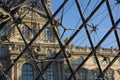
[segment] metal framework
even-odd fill
[[[61,22],[56,20],[55,17],[67,6],[67,2],[69,2],[69,0],[64,0],[63,2],[55,12],[56,13],[52,14],[49,8],[49,7],[44,0],[41,0],[41,2],[45,12],[48,19],[48,20],[42,27],[38,32],[31,40],[29,43],[27,43],[21,32],[21,31],[18,25],[22,23],[22,19],[27,15],[27,10],[22,16],[18,16],[16,19],[15,15],[18,11],[22,5],[24,5],[28,3],[32,3],[34,4],[38,3],[36,2],[37,0],[32,1],[12,0],[0,1],[0,10],[1,8],[2,12],[0,12],[0,30],[10,21],[12,21],[12,23],[10,27],[12,29],[16,27],[17,27],[18,30],[23,40],[25,45],[26,45],[22,52],[21,52],[9,67],[4,71],[3,71],[5,75],[7,75],[11,69],[17,62],[21,57],[27,50],[30,52],[29,54],[34,62],[34,63],[36,67],[39,72],[39,74],[36,78],[35,80],[39,80],[40,76],[42,79],[42,80],[46,80],[43,74],[45,73],[48,68],[53,62],[54,61],[49,61],[49,62],[45,67],[45,68],[41,70],[38,65],[36,61],[36,59],[31,52],[30,48],[33,43],[37,38],[49,24],[53,26],[52,28],[59,44],[60,48],[59,52],[51,59],[56,59],[62,52],[70,70],[71,74],[68,79],[69,80],[70,80],[73,78],[74,80],[78,80],[76,76],[76,74],[82,67],[92,55],[94,56],[97,62],[98,68],[100,72],[100,74],[98,77],[98,79],[101,78],[104,80],[104,76],[107,71],[114,63],[119,57],[120,56],[120,52],[118,52],[118,53],[114,58],[106,67],[103,71],[101,68],[101,66],[99,60],[97,56],[98,55],[96,51],[105,41],[112,32],[114,32],[114,33],[118,48],[120,51],[120,40],[118,32],[118,26],[120,22],[120,16],[118,16],[117,20],[114,19],[114,15],[111,8],[110,1],[108,0],[100,0],[100,1],[97,5],[86,18],[86,15],[85,17],[82,8],[81,2],[78,0],[74,0],[76,7],[79,13],[80,18],[82,22],[81,23],[77,29],[73,29],[74,31],[74,32],[70,37],[68,41],[64,44],[63,44],[61,39],[59,36],[59,35],[56,30],[56,26],[57,27],[59,26],[57,24],[59,24],[64,30],[65,31],[71,30],[71,28],[64,28],[62,20]],[[83,29],[84,28],[91,48],[93,49],[91,51],[80,65],[74,70],[73,69],[72,64],[71,66],[70,62],[68,58],[67,59],[68,55],[65,50],[66,48],[75,38]],[[112,25],[111,26],[108,30],[98,42],[95,46],[94,43],[94,42],[91,36],[90,29],[89,31],[89,26],[86,24],[89,24],[89,21],[91,21],[92,17],[96,14],[98,10],[100,10],[103,5],[104,4],[105,4],[107,9],[110,20]],[[92,0],[89,0],[87,7],[86,5],[85,7],[87,8]],[[6,35],[4,40],[6,40],[8,39]],[[62,14],[63,19],[64,18],[64,14]],[[6,13],[7,15],[7,16],[3,14]],[[63,34],[62,34],[61,37],[65,35]],[[58,23],[56,24],[54,24],[54,22]],[[1,76],[0,79],[2,78]],[[39,13],[38,11],[37,13]],[[119,0],[118,1],[119,3]],[[22,2],[19,2],[20,1]]]

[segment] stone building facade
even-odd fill
[[[104,79],[97,79],[97,78],[100,73],[96,60],[94,55],[92,56],[88,59],[88,60],[83,66],[77,73],[76,75],[78,80],[102,80]],[[90,53],[92,49],[88,47],[72,47],[72,51],[73,49],[71,56],[71,58],[69,60],[71,61],[71,65],[72,65],[74,70],[79,66],[86,57]],[[109,48],[99,48],[97,51],[97,55],[100,65],[103,71],[105,69],[108,64],[112,61],[116,54],[116,53],[120,52],[118,50],[111,48],[107,49]],[[119,80],[120,78],[120,73],[119,75],[120,66],[119,68],[120,62],[120,57],[108,70],[105,74],[104,76],[105,80]],[[64,70],[68,69],[68,66],[65,66],[66,64],[66,63],[64,64]],[[68,74],[68,77],[70,72],[69,70],[67,74],[66,72],[66,78]]]
[[[33,54],[40,69],[43,70],[50,61],[53,61],[52,65],[49,66],[49,67],[44,74],[45,78],[48,80],[67,80],[67,79],[70,75],[71,74],[68,66],[62,54],[56,59],[52,59],[60,49],[60,47],[52,29],[52,26],[49,24],[37,38],[33,43],[30,48],[31,52],[26,50],[20,59],[16,62],[12,68],[7,74],[8,79],[13,80],[35,80],[39,73],[35,65],[34,61],[29,54]],[[4,71],[9,68],[12,63],[13,65],[13,63],[21,52],[22,52],[26,45],[25,44],[16,26],[12,31],[7,27],[10,26],[10,23],[8,23],[5,28],[6,29],[3,28],[1,32],[2,33],[1,36],[2,36],[5,34],[10,34],[9,40],[5,40],[0,43],[0,67],[1,71],[0,72],[0,76],[4,74],[2,71]],[[23,36],[27,42],[29,44],[32,39],[43,26],[47,20],[47,17],[45,13],[42,8],[40,10],[35,8],[30,7],[29,5],[33,5],[31,4],[28,5],[24,5],[20,10],[20,11],[14,16],[19,17],[19,15],[26,14],[26,15],[23,19],[21,24],[17,25],[20,29]],[[76,69],[80,63],[84,60],[86,56],[90,53],[91,49],[92,48],[86,47],[76,47],[72,44],[71,44],[66,48],[66,52],[69,54],[68,58],[74,70],[75,69]],[[96,61],[93,55],[90,58],[82,68],[83,69],[80,69],[76,75],[77,79],[80,80],[95,80],[97,77],[99,73],[99,69],[98,69]],[[100,54],[97,54],[102,68],[103,69],[108,65],[118,51],[112,48],[110,49],[105,49],[101,48],[98,50],[96,51]],[[120,57],[108,71],[106,74],[106,80],[120,80]],[[2,80],[5,80],[4,76],[3,78],[2,76]],[[52,6],[48,3],[49,6],[51,7]],[[57,28],[58,33],[59,35],[59,31]],[[48,2],[52,2],[49,0],[48,0]],[[39,80],[42,80],[40,77]],[[7,31],[5,30],[8,29]]]

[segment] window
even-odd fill
[[[70,77],[70,73],[68,72],[66,72],[65,75],[65,80],[66,80]]]
[[[24,64],[22,67],[22,80],[34,80],[33,68],[32,67],[30,64]]]
[[[94,59],[94,64],[97,64],[96,58],[94,56],[93,61]]]
[[[83,69],[81,69],[79,73],[80,79],[81,80],[86,80],[87,76],[87,70]]]
[[[98,72],[94,71],[93,74],[95,80],[98,78],[99,74]]]
[[[81,72],[80,75],[80,80],[85,80],[86,78],[87,77],[85,72]]]
[[[110,58],[108,56],[106,59],[106,63],[109,64],[110,62]]]
[[[36,23],[32,23],[32,29],[33,35],[36,35],[39,29],[39,27]]]
[[[51,57],[52,53],[51,55],[52,52],[49,48],[47,51],[47,57]]]
[[[98,77],[100,74],[99,69],[97,68],[94,69],[89,72],[92,72],[92,77],[91,78],[92,80],[96,80],[102,79],[102,77],[101,77],[98,79]]]
[[[4,26],[3,27],[0,31],[0,37],[2,41],[7,40],[8,40],[8,39],[10,36],[12,30],[10,26],[11,23],[9,22]]]
[[[48,40],[53,41],[55,40],[55,36],[53,31],[51,27],[49,27],[45,29],[45,34],[44,32],[45,37],[44,35],[44,40]]]
[[[47,80],[53,80],[53,69],[52,68],[48,68],[46,72]]]
[[[28,27],[27,26],[23,26],[22,29],[22,33],[25,39],[29,39],[30,37],[30,31]]]
[[[7,53],[8,53],[6,48],[4,47],[0,47],[0,55],[7,55]]]
[[[80,61],[79,59],[80,63],[80,65],[83,61],[84,59],[81,55],[80,57]]]
[[[39,5],[39,10],[43,11],[44,10],[42,5],[41,0],[36,0],[36,3],[38,7]]]

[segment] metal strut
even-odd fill
[[[51,19],[52,16],[51,11],[50,13],[48,9],[50,8],[47,8],[47,7],[43,0],[41,0],[42,3],[48,18],[51,22],[50,22],[52,26],[54,25],[52,20]],[[72,67],[70,63],[68,57],[67,59],[67,55],[64,49],[63,52],[63,53],[65,57],[65,59],[69,67],[71,72],[74,77],[74,80],[77,80],[74,74],[72,73],[74,72]],[[63,46],[64,46],[60,40],[60,39],[55,28],[56,27],[52,27],[53,30],[55,35],[56,35],[56,37],[59,43],[61,49]],[[45,72],[45,71],[44,70],[44,72]]]
[[[95,49],[91,38],[90,33],[86,24],[86,22],[84,26],[88,37],[90,44],[93,50],[94,49]],[[85,19],[83,15],[82,11],[80,7],[80,5],[78,1],[79,0],[76,0],[76,4],[81,17],[83,22],[85,22]],[[96,51],[94,54],[98,67],[101,74],[103,74],[99,61],[97,56],[96,55]],[[103,78],[103,80],[104,80],[104,79]]]
[[[106,0],[106,3],[108,10],[111,21],[112,25],[113,25],[113,29],[116,39],[118,45],[119,51],[120,49],[120,45],[119,38],[117,30],[116,31],[117,26],[120,22],[120,17],[119,19],[116,23],[117,23],[116,25],[115,23],[112,13],[109,2],[110,1]],[[104,75],[107,71],[114,63],[119,57],[120,55],[120,51],[114,58],[103,71],[103,73]],[[98,77],[98,78],[101,77],[101,73]]]
[[[5,74],[7,74],[11,69],[14,65],[20,58],[24,53],[27,49],[27,47],[24,48],[24,49],[17,57],[13,62],[13,64],[12,64],[5,70]],[[32,44],[41,33],[50,22],[49,19],[39,31],[32,39],[28,45],[29,46],[33,45]],[[55,17],[65,4],[67,0],[56,10],[56,11],[51,18],[52,19]]]
[[[52,27],[53,25],[52,29],[59,44],[60,48],[60,49],[55,55],[52,59],[56,59],[61,53],[63,54],[71,73],[68,79],[66,80],[70,80],[72,79],[77,80],[76,74],[83,66],[93,54],[96,60],[97,64],[97,65],[99,69],[100,75],[99,73],[98,79],[101,78],[104,80],[104,76],[105,74],[108,70],[119,57],[120,56],[120,52],[118,52],[118,53],[108,65],[102,70],[101,67],[99,60],[96,54],[96,51],[101,45],[108,37],[112,32],[113,30],[116,40],[119,49],[120,51],[120,42],[119,35],[117,31],[117,26],[118,26],[120,22],[120,17],[116,22],[114,19],[110,5],[109,0],[101,0],[94,10],[93,10],[89,16],[85,19],[84,13],[85,11],[82,12],[81,5],[79,4],[79,0],[75,0],[77,8],[79,12],[79,14],[82,20],[82,22],[78,29],[67,29],[63,27],[64,29],[64,33],[67,30],[75,30],[74,34],[72,35],[71,36],[68,41],[64,44],[62,43],[61,39],[58,34],[56,28],[59,25],[54,24],[54,22],[57,22],[54,18],[61,10],[66,4],[69,0],[64,0],[63,2],[53,15],[52,14],[49,9],[46,3],[42,0],[41,1],[42,4],[48,20],[42,27],[38,32],[32,39],[29,43],[27,43],[21,32],[21,31],[18,25],[20,24],[20,23],[25,25],[22,21],[23,18],[18,17],[17,19],[15,16],[15,14],[19,11],[20,7],[26,3],[28,2],[26,1],[24,1],[20,3],[16,0],[11,0],[13,1],[9,1],[4,5],[2,1],[0,1],[0,9],[1,9],[7,13],[8,13],[7,16],[1,13],[0,14],[0,30],[11,20],[13,20],[12,24],[10,25],[15,26],[16,26],[23,40],[25,45],[26,45],[22,52],[21,52],[13,62],[4,72],[5,74],[9,74],[8,73],[21,57],[28,49],[29,53],[29,54],[34,62],[35,66],[39,72],[39,73],[35,79],[35,80],[39,80],[40,76],[42,79],[42,80],[46,80],[43,74],[44,74],[49,67],[53,62],[52,60],[48,62],[46,66],[41,70],[39,67],[37,61],[36,63],[36,58],[34,56],[31,52],[30,48],[33,43],[37,38],[50,23]],[[65,50],[70,43],[77,35],[82,29],[83,28],[85,28],[85,31],[87,35],[88,39],[89,42],[92,49],[92,50],[86,57],[81,64],[77,65],[79,66],[74,70],[68,58],[68,55]],[[106,3],[106,4],[108,12],[112,25],[110,28],[97,44],[98,45],[94,46],[87,24],[94,15],[100,8],[105,1]],[[92,0],[90,0],[87,5],[85,9],[88,7],[91,1]],[[62,25],[62,22],[58,22],[58,24]],[[63,11],[62,13],[62,19],[63,17]],[[65,34],[63,33],[61,37]],[[40,13],[36,11],[38,14]],[[1,79],[2,79],[1,75],[0,78]],[[26,15],[25,13],[24,18]],[[15,5],[17,5],[18,3],[18,6]]]

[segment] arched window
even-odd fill
[[[53,41],[55,40],[55,36],[52,28],[51,27],[47,27],[49,28],[46,28],[44,33],[45,37],[44,35],[44,40],[48,40]]]
[[[46,72],[47,80],[53,80],[53,69],[52,68],[48,68]]]
[[[22,67],[22,80],[34,80],[33,67],[29,64],[24,64]]]

